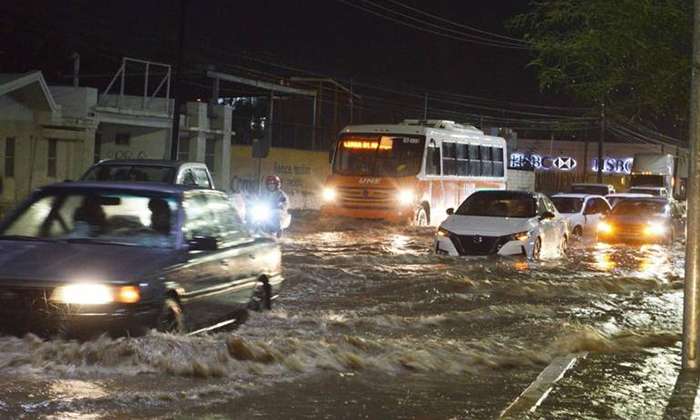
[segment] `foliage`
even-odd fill
[[[508,25],[521,33],[531,44],[532,59],[529,65],[537,70],[541,90],[550,89],[572,93],[577,99],[596,106],[604,101],[607,112],[620,114],[637,119],[657,120],[670,116],[686,115],[690,96],[690,67],[692,51],[693,9],[692,0],[536,0],[531,5],[531,10],[512,19]]]

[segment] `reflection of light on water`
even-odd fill
[[[594,253],[596,264],[598,268],[604,271],[609,271],[615,268],[617,264],[613,261],[612,257],[612,253],[611,246],[607,244],[602,243],[598,243],[596,246],[596,250]]]
[[[668,255],[666,250],[656,245],[642,245],[641,250],[644,253],[639,266],[640,275],[647,276],[662,273],[664,267],[666,267],[668,262]]]
[[[409,239],[406,235],[396,234],[391,235],[391,240],[390,244],[388,248],[390,252],[397,253],[405,253],[410,252],[405,249]]]
[[[519,271],[525,271],[529,270],[529,264],[526,262],[522,261],[518,261],[514,263],[514,265],[515,269]]]
[[[108,395],[103,386],[97,383],[79,380],[70,380],[59,380],[52,383],[50,390],[54,397],[58,399],[66,400],[87,398],[90,399],[102,398]]]

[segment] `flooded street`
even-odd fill
[[[683,246],[677,243],[671,252],[662,247],[599,246],[587,239],[573,243],[567,257],[548,256],[538,263],[520,259],[467,259],[432,255],[433,228],[400,227],[352,221],[317,220],[314,216],[303,216],[282,241],[286,288],[270,313],[252,313],[246,323],[236,330],[189,337],[154,334],[139,338],[101,339],[91,342],[43,341],[35,337],[0,337],[0,418],[30,419],[173,418],[426,419],[497,418],[555,357],[584,351],[590,355],[580,364],[587,373],[566,379],[532,418],[570,418],[581,412],[580,399],[586,399],[587,417],[630,417],[643,411],[644,400],[626,395],[624,385],[643,387],[643,380],[634,381],[622,371],[611,375],[595,363],[602,358],[647,357],[651,369],[677,369],[667,353],[678,354],[682,317]],[[586,388],[588,376],[609,374],[610,387],[620,386],[620,397],[628,406],[621,411]]]

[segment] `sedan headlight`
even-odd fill
[[[600,222],[598,226],[598,231],[604,233],[610,233],[614,230],[613,229],[612,225],[606,222]]]
[[[442,237],[449,237],[451,234],[451,232],[441,227],[439,227],[437,231],[437,236]]]
[[[660,223],[656,222],[650,222],[644,229],[644,234],[648,236],[656,236],[664,234],[666,230],[664,225]]]
[[[510,236],[512,240],[521,241],[527,241],[530,237],[531,232],[529,231],[523,231],[525,232],[516,233]]]
[[[413,203],[415,196],[413,191],[409,190],[401,190],[398,195],[398,199],[401,205],[407,205]]]
[[[322,194],[323,200],[327,202],[334,201],[336,197],[336,193],[335,189],[329,187],[325,187],[327,188],[324,188]]]
[[[136,286],[128,286],[114,287],[102,284],[94,283],[76,283],[57,287],[53,292],[51,296],[51,301],[59,303],[71,304],[94,305],[102,305],[116,302],[121,303],[137,303],[140,299],[140,289]]]

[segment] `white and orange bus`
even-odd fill
[[[406,221],[418,225],[437,224],[443,219],[447,208],[456,207],[473,192],[482,189],[506,189],[506,141],[500,137],[488,136],[475,127],[442,120],[406,120],[402,123],[391,125],[359,125],[346,127],[341,133],[336,145],[332,161],[332,173],[327,180],[323,192],[322,211],[325,215],[398,221]]]

